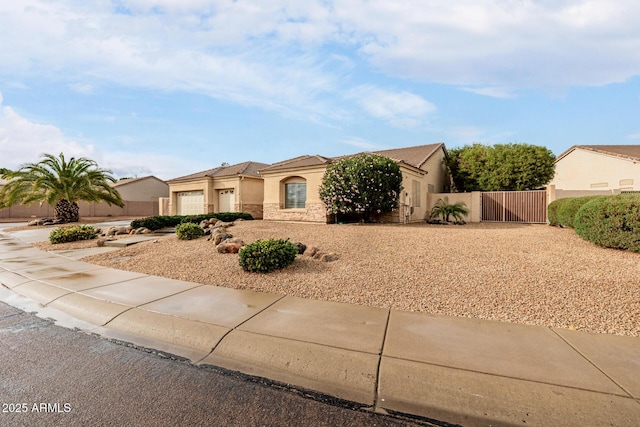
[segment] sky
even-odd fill
[[[631,0],[114,0],[18,0],[0,2],[0,167],[15,169],[26,163],[37,162],[43,153],[92,158],[117,178],[153,175],[166,180],[215,167],[249,161],[272,163],[307,154],[333,156],[443,142],[448,149],[469,144],[525,143],[544,146],[557,155],[578,144],[640,144],[640,1]]]

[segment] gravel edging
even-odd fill
[[[217,254],[214,244],[203,238],[184,242],[173,236],[139,244],[114,252],[86,257],[84,261],[104,266],[199,283],[385,308],[574,329],[599,333],[640,336],[640,254],[599,248],[581,239],[571,230],[540,225],[508,224],[468,224],[464,226],[414,225],[341,225],[307,224],[261,221],[243,221],[228,230],[248,243],[261,238],[287,238],[340,254],[339,260],[327,264],[301,255],[289,268],[267,274],[245,272],[238,266],[238,254]]]

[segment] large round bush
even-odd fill
[[[560,224],[564,227],[574,228],[574,224],[575,216],[578,211],[582,206],[591,201],[597,198],[602,198],[607,196],[584,196],[582,197],[568,198],[565,202],[560,205],[557,211],[557,219]]]
[[[575,217],[575,232],[583,238],[595,244],[603,247],[628,250],[640,253],[640,194],[623,194],[618,196],[601,197],[591,200],[580,208]]]
[[[176,234],[179,239],[184,240],[189,240],[196,239],[204,235],[204,231],[199,225],[190,222],[186,222],[176,226]]]
[[[298,247],[288,240],[278,239],[264,239],[253,242],[247,245],[239,251],[239,261],[240,265],[245,271],[266,273],[274,270],[283,268],[293,263],[298,252]]]

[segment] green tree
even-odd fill
[[[319,191],[321,200],[325,203],[329,214],[359,214],[365,221],[369,221],[372,213],[389,212],[396,208],[399,196],[402,190],[402,176],[398,163],[387,157],[375,154],[365,153],[344,158],[329,165],[326,171]]]
[[[55,218],[67,222],[77,222],[79,218],[79,209],[77,201],[97,202],[102,201],[122,207],[124,203],[119,193],[109,184],[117,181],[110,170],[98,168],[96,161],[85,158],[72,158],[67,161],[62,153],[58,157],[48,154],[43,154],[41,162],[25,164],[15,171],[6,171],[1,176],[8,181],[0,191],[0,208],[6,207],[19,203],[27,205],[37,202],[46,202],[53,206]]]
[[[491,147],[476,143],[460,148],[449,150],[446,162],[451,172],[456,190],[461,191],[515,191],[530,190],[540,188],[549,183],[555,174],[555,155],[545,147],[520,143],[498,144]]]

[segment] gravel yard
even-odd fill
[[[191,241],[182,241],[173,236],[139,244],[111,253],[87,257],[85,261],[105,266],[206,284],[388,308],[575,329],[593,332],[640,336],[640,254],[599,248],[577,237],[573,230],[537,225],[502,224],[469,224],[464,226],[412,225],[323,225],[244,220],[228,230],[248,243],[261,238],[286,238],[340,254],[339,260],[327,264],[301,255],[289,268],[268,274],[248,273],[239,268],[237,254],[217,254],[214,244],[203,238]]]

